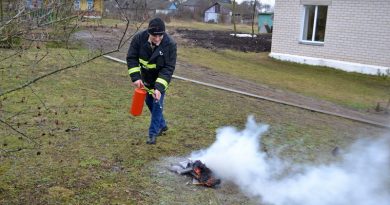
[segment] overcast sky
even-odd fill
[[[261,3],[264,3],[274,5],[275,0],[260,0]],[[240,3],[244,1],[246,0],[243,0],[236,0],[236,2]],[[245,1],[249,1],[247,0]]]

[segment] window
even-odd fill
[[[87,0],[87,9],[90,11],[92,11],[94,6],[94,1],[92,0]]]
[[[325,38],[325,30],[326,26],[327,12],[328,6],[310,5],[305,5],[304,8],[304,20],[303,24],[302,39],[300,39],[304,42],[323,43]]]
[[[75,0],[74,3],[74,9],[76,10],[80,10],[80,0]]]

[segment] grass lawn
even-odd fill
[[[195,21],[187,21],[177,20],[175,19],[168,23],[167,24],[168,27],[172,27],[176,29],[180,28],[183,29],[207,30],[221,30],[234,31],[234,29],[233,24],[223,24],[207,23]],[[252,33],[252,27],[251,25],[241,24],[236,24],[236,28],[238,33]],[[257,32],[257,24],[254,25],[254,29],[255,35]]]
[[[330,68],[278,61],[268,57],[268,53],[251,53],[239,52],[228,50],[211,50],[200,48],[183,46],[179,45],[178,52],[178,60],[201,66],[221,72],[227,73],[234,76],[281,89],[299,93],[308,96],[333,102],[344,106],[362,111],[375,108],[379,102],[383,108],[386,106],[390,99],[390,77],[371,76],[355,73],[350,73]],[[218,24],[211,24],[193,21],[192,22],[177,20],[174,19],[166,25],[175,29],[180,28],[206,30],[232,30],[232,25]],[[238,24],[238,32],[250,33],[252,29],[249,25]],[[105,19],[103,22],[109,26],[119,22],[116,20]]]
[[[207,30],[225,30],[232,31],[234,30],[233,25],[225,24],[206,23],[202,22],[194,21],[186,21],[174,19],[170,21],[165,23],[168,31],[172,28],[173,29],[184,29]],[[114,19],[91,20],[88,19],[84,22],[76,22],[83,26],[88,26],[92,25],[96,26],[100,25],[109,26],[117,26],[123,28],[126,26],[126,21]],[[252,33],[252,26],[244,24],[236,24],[236,28],[238,33]],[[131,21],[129,25],[131,29],[135,29],[137,26],[141,26],[141,29],[145,29],[148,25],[148,21],[145,21],[142,25],[138,23]],[[257,24],[255,24],[254,27],[255,35],[257,32]]]
[[[358,135],[374,135],[384,130],[351,121],[241,96],[177,80],[173,80],[167,94],[165,112],[170,128],[167,135],[159,138],[156,146],[145,145],[149,117],[147,110],[139,117],[132,117],[128,113],[132,92],[126,66],[102,59],[93,62],[44,79],[23,90],[0,97],[0,118],[6,121],[28,136],[30,141],[0,123],[0,204],[169,204],[180,201],[190,204],[235,204],[248,204],[250,200],[236,201],[224,201],[231,193],[221,196],[221,191],[217,189],[195,189],[190,185],[179,184],[174,178],[157,176],[153,165],[162,161],[167,157],[187,156],[193,151],[207,147],[214,141],[216,129],[222,126],[232,125],[242,128],[248,115],[253,114],[257,120],[269,124],[271,127],[261,144],[271,153],[293,161],[315,163],[334,160],[330,152],[335,146],[344,147],[354,141]],[[314,74],[309,68],[270,60],[265,55],[253,54],[243,54],[227,51],[215,53],[208,53],[214,61],[222,59],[227,62],[220,67],[208,59],[209,65],[215,65],[215,68],[257,81],[272,83],[290,69],[297,69],[303,75],[309,71],[312,77],[321,76],[329,78],[330,73],[336,74],[339,72],[316,69],[320,74]],[[32,67],[29,63],[43,55],[42,51],[32,51],[24,54],[23,58],[13,61],[12,66],[1,70],[1,90],[6,90],[36,76],[85,58],[88,53],[82,50],[73,50],[73,58],[65,49],[51,49],[45,61]],[[180,51],[181,60],[193,61],[186,52],[191,51],[202,60],[207,60],[203,54],[204,50],[187,48]],[[356,74],[349,77],[342,74],[338,78],[357,83]],[[260,79],[250,77],[257,69],[259,73],[267,73],[270,77],[264,76]],[[243,57],[247,64],[239,65],[230,59]],[[380,82],[379,78],[366,78],[359,82]],[[305,79],[290,71],[296,82]],[[10,51],[0,50],[3,54]],[[315,80],[306,80],[315,84]],[[40,145],[35,146],[32,140]],[[6,66],[11,62],[3,62]]]
[[[279,61],[268,57],[268,53],[248,53],[225,50],[218,51],[192,47],[179,47],[179,60],[205,67],[221,72],[227,73],[240,78],[250,80],[262,84],[269,85],[276,88],[292,91],[317,98],[326,100],[352,108],[363,110],[376,108],[375,107],[379,101],[384,106],[390,99],[390,77],[386,77],[372,76],[355,73],[349,73],[334,69],[323,67],[305,65]]]

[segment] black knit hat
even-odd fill
[[[163,35],[165,32],[165,25],[162,19],[157,17],[157,18],[152,19],[149,23],[148,29],[148,33],[152,35]]]

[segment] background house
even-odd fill
[[[232,8],[232,5],[228,3],[222,3],[216,2],[206,9],[204,13],[204,22],[221,23],[230,23],[231,21],[232,11],[231,6]]]
[[[26,8],[29,11],[22,17],[25,18],[32,19],[34,20],[29,23],[34,24],[43,24],[51,22],[57,20],[57,18],[61,18],[57,15],[58,10],[53,9],[53,4],[48,0],[26,0],[24,1]],[[14,5],[18,5],[18,2],[14,2]]]
[[[210,5],[210,0],[187,0],[185,1],[177,0],[178,10],[175,15],[177,18],[189,20],[203,21],[204,19],[204,12]]]
[[[159,16],[170,15],[176,14],[178,9],[176,2],[168,0],[139,0],[135,1],[123,0],[118,0],[118,4],[112,0],[110,1],[105,1],[104,4],[105,11],[104,15],[113,18],[123,18],[123,15],[132,20],[141,21],[145,21],[145,19],[148,19],[157,15]]]
[[[320,65],[332,67],[348,71],[352,71],[370,74],[388,74],[390,67],[390,15],[388,15],[390,10],[390,1],[378,0],[356,0],[352,1],[338,0],[275,0],[274,24],[271,53],[270,56],[278,59],[315,65]]]
[[[194,12],[200,7],[199,2],[198,0],[188,0],[184,2],[179,6],[183,9],[183,10],[191,12]]]
[[[74,6],[75,10],[79,11],[84,13],[84,16],[88,17],[97,18],[101,18],[103,14],[104,8],[104,1],[102,0],[74,0]]]
[[[259,13],[258,16],[258,32],[261,33],[272,33],[273,25],[273,13]]]
[[[41,8],[45,2],[42,1],[44,0],[26,0],[26,6],[28,9],[32,9]]]
[[[155,8],[154,10],[150,9],[148,5],[152,1],[148,0],[140,0],[134,1],[122,0],[118,0],[117,3],[113,0],[108,0],[110,1],[104,1],[104,16],[109,17],[107,18],[122,19],[125,15],[128,19],[138,21],[144,21],[144,19],[148,19],[151,16],[155,15]]]
[[[177,11],[177,7],[175,3],[174,2],[166,1],[160,1],[153,4],[151,4],[152,8],[154,9],[156,14],[165,14],[163,15],[173,14]]]

